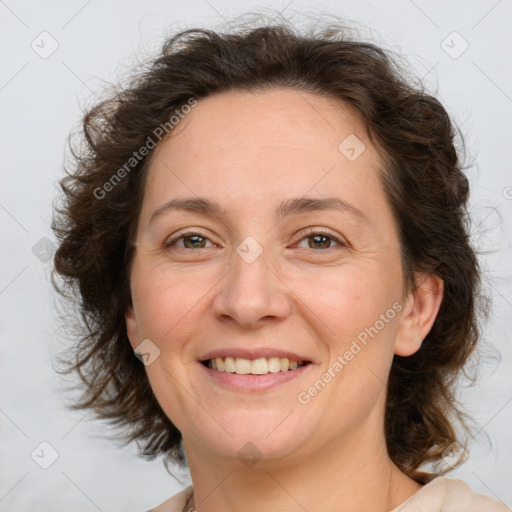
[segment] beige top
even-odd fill
[[[407,500],[390,512],[511,512],[512,509],[500,502],[483,495],[474,493],[468,485],[461,480],[448,478],[444,476],[438,476],[425,485]],[[191,485],[148,512],[182,512],[193,491],[193,486]]]

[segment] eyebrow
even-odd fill
[[[350,203],[338,197],[323,198],[307,197],[284,200],[274,212],[274,222],[279,222],[286,217],[314,211],[324,211],[331,210],[351,213],[363,219],[368,220],[365,214],[359,209]],[[218,202],[204,197],[195,197],[191,198],[185,198],[173,199],[165,203],[152,213],[148,225],[157,217],[168,211],[175,210],[180,210],[198,214],[221,218],[227,217],[228,213]]]

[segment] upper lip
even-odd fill
[[[210,351],[200,357],[200,361],[207,361],[219,357],[223,358],[227,357],[242,358],[253,360],[259,358],[269,358],[273,357],[286,358],[293,361],[297,361],[312,362],[309,358],[297,354],[289,351],[281,350],[274,348],[265,348],[265,347],[249,349],[245,348],[238,348],[235,347],[231,348],[221,348]]]

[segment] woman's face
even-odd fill
[[[182,433],[186,444],[219,456],[252,456],[270,460],[311,454],[340,440],[354,440],[368,432],[382,433],[387,375],[398,343],[414,352],[402,330],[408,299],[404,297],[398,233],[377,172],[382,161],[353,112],[334,100],[288,89],[256,93],[225,92],[201,99],[178,125],[174,133],[158,145],[148,172],[148,179],[136,236],[137,248],[131,272],[132,307],[126,313],[128,335],[133,348],[148,353],[146,371],[156,398],[167,415]],[[209,368],[203,362],[217,355],[233,373]],[[296,370],[278,371],[285,359],[308,362]],[[177,200],[191,208],[173,208],[168,202]],[[220,207],[200,209],[208,201]]]

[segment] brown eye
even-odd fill
[[[170,248],[171,246],[175,246],[176,242],[183,240],[183,245],[176,245],[177,248],[182,249],[200,249],[205,248],[205,244],[208,238],[203,236],[198,233],[194,232],[184,232],[165,243],[164,248]]]
[[[312,230],[305,236],[301,239],[301,243],[304,240],[309,240],[308,244],[308,248],[312,249],[316,249],[327,250],[332,248],[332,241],[341,246],[346,246],[347,244],[339,240],[338,238],[327,232],[322,230]]]

